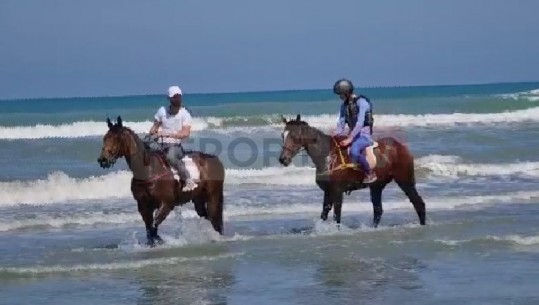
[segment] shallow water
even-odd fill
[[[398,135],[416,156],[417,186],[427,205],[427,226],[421,227],[412,206],[394,183],[384,190],[384,213],[380,228],[371,228],[372,210],[367,189],[345,196],[342,226],[320,220],[322,193],[314,184],[314,169],[305,155],[299,155],[287,169],[277,163],[281,128],[274,114],[282,110],[291,113],[304,108],[307,122],[322,129],[334,123],[331,96],[324,92],[267,93],[213,96],[214,106],[207,97],[193,97],[193,104],[205,117],[197,117],[194,148],[201,138],[216,139],[226,149],[239,137],[253,142],[255,148],[240,145],[219,155],[228,171],[225,186],[225,236],[217,235],[206,220],[199,220],[190,204],[170,214],[159,230],[166,243],[154,249],[146,247],[144,228],[129,189],[130,174],[122,159],[113,169],[102,170],[96,162],[106,124],[92,121],[104,113],[101,99],[93,109],[91,99],[79,100],[61,116],[34,113],[15,101],[0,102],[0,108],[14,117],[0,127],[0,266],[0,304],[268,304],[537,304],[539,271],[539,178],[537,96],[538,83],[471,88],[426,88],[422,91],[396,89],[374,90],[379,127],[376,134]],[[158,100],[154,97],[110,99],[112,108],[133,102],[132,109],[126,107],[126,125],[143,132]],[[234,160],[251,157],[256,150],[254,162],[243,166]],[[43,105],[58,107],[56,100],[42,100]],[[28,118],[27,125],[14,127],[21,118]],[[231,109],[242,109],[233,119]]]

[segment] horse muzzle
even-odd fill
[[[291,163],[291,159],[283,156],[279,157],[279,162],[286,167],[287,166]]]
[[[104,157],[101,157],[97,159],[98,164],[99,162],[100,167],[105,168],[109,168],[113,166],[115,162],[115,160],[113,159],[108,159]]]

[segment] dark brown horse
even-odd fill
[[[181,192],[182,182],[175,180],[171,169],[162,153],[150,151],[139,137],[130,129],[122,125],[122,120],[119,115],[117,121],[114,125],[107,119],[109,129],[103,139],[103,145],[100,156],[97,160],[101,167],[108,168],[112,166],[118,158],[125,157],[127,163],[133,174],[131,185],[132,194],[138,205],[138,210],[141,215],[146,227],[148,243],[154,247],[156,241],[162,244],[162,240],[157,233],[158,226],[163,222],[174,207],[192,201],[199,216],[210,220],[215,230],[223,235],[223,187],[225,175],[223,166],[220,160],[215,156],[199,152],[186,152],[198,167],[200,174],[200,181],[195,189],[189,192]],[[153,213],[157,210],[154,218]]]
[[[381,219],[383,211],[382,204],[382,191],[388,183],[394,180],[404,192],[416,210],[421,225],[425,225],[426,214],[424,201],[416,190],[414,170],[414,159],[407,147],[392,137],[377,139],[378,147],[374,148],[374,154],[377,160],[375,170],[378,179],[373,183],[367,186],[362,183],[365,177],[364,172],[352,164],[346,148],[341,148],[338,143],[345,137],[333,137],[326,134],[302,121],[299,113],[296,120],[287,121],[284,117],[285,128],[283,132],[283,140],[284,144],[279,159],[280,163],[288,167],[292,159],[301,149],[305,149],[315,165],[316,169],[316,183],[324,192],[323,206],[321,218],[327,221],[328,214],[333,205],[334,211],[334,219],[339,225],[341,220],[341,211],[344,193],[369,187],[374,211],[373,226],[377,227]]]

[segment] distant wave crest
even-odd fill
[[[463,113],[441,114],[401,115],[375,115],[376,127],[416,127],[470,125],[484,125],[501,123],[539,122],[539,106],[526,109],[494,113]],[[0,126],[0,139],[6,140],[25,139],[60,138],[73,138],[105,135],[108,126],[103,122],[89,121],[82,121],[57,125],[38,124],[33,126]],[[193,131],[212,130],[223,132],[248,131],[255,127],[260,127],[275,130],[282,127],[280,115],[263,115],[265,116],[237,117],[206,117],[194,119]],[[336,114],[322,114],[320,115],[307,115],[302,118],[312,126],[323,129],[329,129],[334,127],[336,120]],[[145,133],[149,131],[152,123],[148,121],[140,122],[125,122],[124,125],[129,127],[138,133]],[[287,115],[291,117],[296,115]]]

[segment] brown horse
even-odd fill
[[[138,205],[138,210],[141,215],[146,227],[148,244],[154,246],[156,241],[162,244],[162,240],[157,233],[158,226],[163,222],[174,207],[192,201],[199,216],[210,220],[215,230],[223,235],[223,187],[225,175],[223,166],[220,160],[215,156],[199,152],[186,152],[199,169],[200,181],[195,189],[189,192],[181,192],[182,182],[175,180],[170,167],[162,153],[150,151],[139,137],[129,128],[122,126],[122,120],[119,115],[117,121],[114,125],[107,119],[109,129],[103,139],[103,145],[98,162],[102,168],[110,168],[118,158],[125,157],[127,163],[133,174],[131,185],[131,192]],[[152,214],[157,210],[155,218]]]
[[[425,225],[426,214],[424,201],[416,190],[414,170],[414,159],[407,147],[392,137],[377,139],[378,145],[374,150],[377,161],[375,168],[377,180],[368,186],[362,183],[365,177],[364,171],[352,164],[346,148],[341,148],[338,143],[345,137],[333,137],[326,134],[302,121],[299,113],[296,119],[288,121],[283,117],[285,128],[282,135],[284,144],[278,161],[286,167],[290,164],[292,159],[301,149],[305,149],[315,165],[316,169],[316,183],[324,192],[323,206],[321,219],[326,220],[329,212],[334,206],[334,219],[339,225],[341,220],[341,211],[344,193],[369,187],[374,211],[373,226],[377,227],[381,219],[383,211],[382,204],[382,191],[393,179],[404,192],[416,210],[421,225]]]

